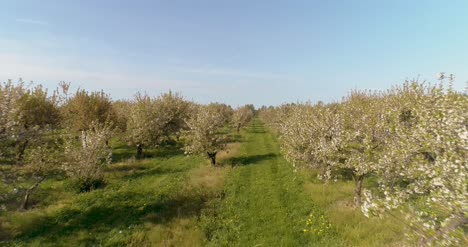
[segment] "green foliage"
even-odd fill
[[[110,96],[102,91],[98,92],[89,92],[83,89],[79,89],[72,97],[66,99],[61,109],[64,126],[76,132],[90,129],[93,122],[102,124],[107,123],[112,123],[116,122],[116,113],[113,108]]]

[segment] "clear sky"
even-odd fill
[[[290,101],[320,100],[328,102],[339,99],[352,89],[386,89],[407,79],[419,78],[434,81],[437,72],[453,73],[456,77],[455,87],[461,91],[468,80],[468,1],[427,1],[405,0],[371,1],[215,0],[169,0],[165,1],[109,0],[0,0],[0,81],[21,78],[54,87],[61,80],[89,90],[103,89],[115,98],[131,98],[136,91],[145,91],[153,95],[169,90],[180,91],[188,98],[201,102],[220,101],[235,105],[250,103],[257,105],[275,105]]]

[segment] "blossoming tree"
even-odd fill
[[[403,97],[413,97],[412,104],[403,105],[401,109],[389,109],[390,122],[389,127],[392,131],[392,138],[387,139],[385,155],[379,160],[377,168],[380,180],[379,193],[365,192],[366,200],[362,208],[365,215],[373,214],[382,215],[384,211],[402,207],[408,215],[408,219],[411,223],[413,236],[417,237],[423,245],[437,244],[450,246],[459,243],[464,237],[463,230],[467,223],[468,201],[468,186],[467,182],[468,170],[467,158],[468,152],[468,97],[464,94],[454,92],[451,88],[445,89],[442,85],[429,87],[419,84],[412,84],[401,92],[395,99],[404,102]]]
[[[212,165],[216,166],[216,157],[217,153],[226,148],[226,140],[221,130],[226,124],[226,120],[225,116],[217,104],[211,104],[207,105],[201,105],[196,108],[189,119],[186,122],[188,128],[182,133],[186,144],[184,148],[187,154],[206,154],[210,159]]]

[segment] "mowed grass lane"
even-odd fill
[[[208,245],[217,246],[325,246],[341,245],[332,228],[318,235],[307,232],[306,221],[311,213],[316,217],[324,216],[320,210],[312,204],[310,198],[304,191],[304,182],[280,154],[279,148],[276,138],[269,132],[265,128],[261,122],[255,119],[253,123],[247,130],[240,151],[230,162],[235,166],[227,176],[224,194],[224,198],[203,213],[206,234],[208,238]],[[319,222],[312,222],[312,227]]]

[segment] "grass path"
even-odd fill
[[[337,244],[332,230],[320,236],[304,233],[307,218],[311,213],[318,217],[322,214],[312,203],[304,192],[303,180],[293,172],[292,168],[279,153],[279,147],[275,137],[270,133],[266,131],[262,123],[255,121],[246,132],[245,140],[238,155],[230,161],[236,166],[227,177],[224,198],[209,211],[205,214],[207,234],[209,238],[209,245],[216,246],[306,246],[327,244],[328,246]]]

